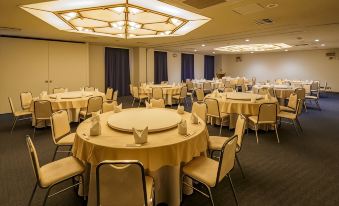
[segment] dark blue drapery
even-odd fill
[[[187,79],[194,79],[194,55],[192,54],[188,54],[182,53],[181,56],[181,78],[184,82]]]
[[[119,92],[119,96],[124,96],[129,95],[130,74],[129,61],[129,50],[127,49],[113,48],[106,47],[105,50],[105,88],[110,87],[114,88],[114,90],[118,90]]]
[[[161,81],[168,81],[167,63],[167,52],[154,51],[154,82],[157,84],[161,83]]]
[[[214,78],[214,56],[205,55],[204,58],[204,77],[205,79],[210,80]]]

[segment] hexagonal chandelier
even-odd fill
[[[65,0],[54,1],[25,5],[21,6],[21,8],[51,25],[63,31],[122,38],[147,38],[154,37],[177,36],[184,35],[208,22],[211,19],[173,6],[156,0]]]

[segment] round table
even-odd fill
[[[170,205],[180,205],[180,165],[188,162],[194,158],[206,152],[207,148],[208,131],[205,123],[201,119],[199,124],[191,124],[190,119],[190,113],[184,113],[181,117],[187,121],[187,124],[189,136],[185,136],[178,134],[177,128],[174,128],[159,132],[148,134],[148,142],[141,146],[135,146],[133,133],[116,130],[109,127],[107,121],[111,116],[121,114],[119,113],[109,112],[100,115],[100,119],[102,130],[100,136],[90,137],[89,132],[91,125],[91,119],[88,119],[80,124],[77,129],[73,147],[73,155],[79,159],[91,165],[89,183],[89,205],[95,205],[96,200],[95,183],[95,168],[101,161],[108,160],[138,160],[142,162],[147,173],[155,178],[156,198],[156,203],[164,202]],[[124,109],[121,113],[129,111],[152,110],[154,109],[137,108]],[[176,110],[166,109],[158,109],[172,112],[176,113]]]
[[[180,94],[180,93],[182,86],[174,85],[162,84],[164,85],[158,84],[154,84],[156,85],[144,85],[140,87],[140,93],[148,95],[150,98],[152,95],[153,88],[162,88],[163,94],[164,96],[165,104],[170,105],[174,104],[173,103],[172,96]]]

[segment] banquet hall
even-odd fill
[[[97,206],[213,206],[230,205],[253,206],[317,205],[339,206],[339,126],[339,12],[339,0],[312,1],[300,0],[30,0],[0,1],[0,200],[0,205]]]

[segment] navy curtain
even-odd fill
[[[184,82],[187,79],[194,79],[194,55],[192,54],[186,54],[182,53],[181,56],[181,78]]]
[[[154,51],[154,82],[157,84],[161,83],[161,81],[168,81],[167,63],[167,52]]]
[[[205,79],[210,80],[214,78],[214,56],[205,55],[204,58],[204,77]]]
[[[129,50],[127,49],[113,48],[106,47],[105,50],[105,88],[110,87],[111,87],[115,90],[119,90],[119,96],[125,96],[129,95],[130,74],[129,59]]]

